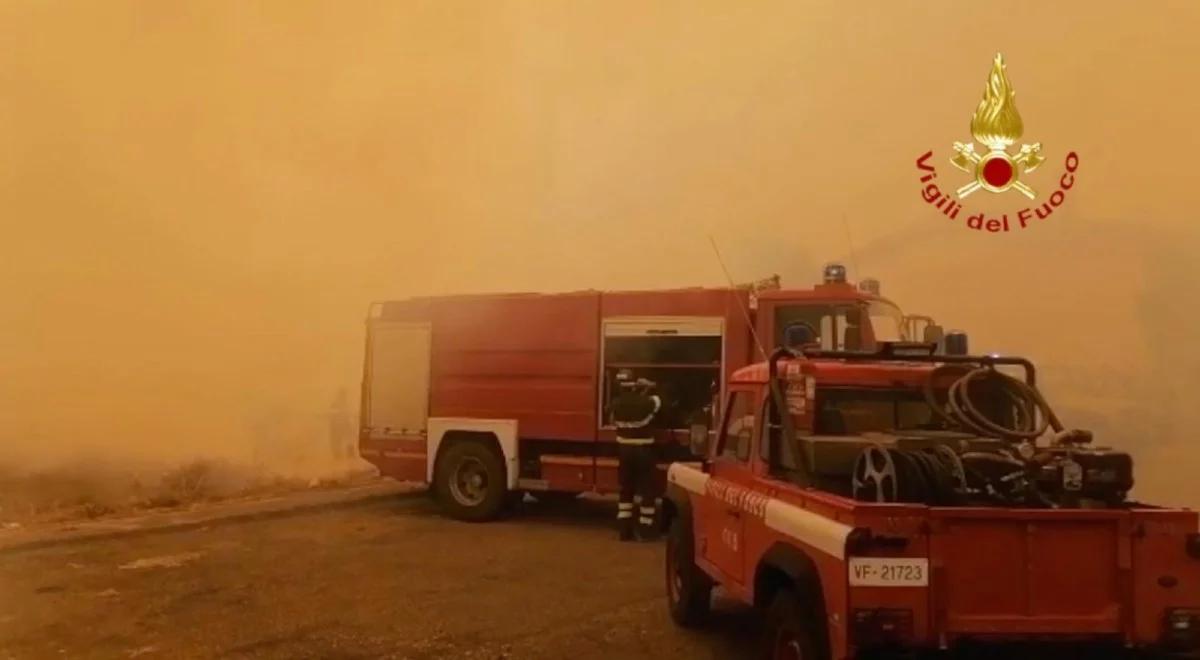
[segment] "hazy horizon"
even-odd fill
[[[14,1],[0,4],[0,226],[6,239],[0,281],[7,303],[0,310],[0,460],[47,460],[99,452],[111,457],[245,456],[255,424],[271,424],[300,442],[323,431],[321,417],[340,387],[357,388],[365,310],[370,300],[460,292],[724,286],[708,237],[717,239],[734,278],[745,282],[779,272],[788,286],[809,286],[825,261],[842,260],[858,278],[871,275],[906,309],[970,331],[974,348],[1027,355],[1039,363],[1048,395],[1068,424],[1095,427],[1099,442],[1131,450],[1138,462],[1139,495],[1200,506],[1190,434],[1200,415],[1184,393],[1200,370],[1197,344],[1197,191],[1189,161],[1200,145],[1200,94],[1187,83],[1199,58],[1200,4],[1010,3],[999,20],[990,5],[938,2],[866,5],[835,3],[364,3],[281,2],[143,3],[120,0],[97,4]],[[969,123],[996,51],[1004,53],[1029,142],[1041,142],[1048,161],[1025,179],[1043,195],[1052,190],[1070,150],[1081,156],[1076,185],[1052,217],[1008,234],[978,233],[944,217],[922,200],[916,158],[933,149],[940,180],[959,185],[970,179],[949,164],[952,142],[970,140]],[[966,206],[999,214],[1029,205],[1017,192],[972,195]]]

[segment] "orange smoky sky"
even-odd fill
[[[779,273],[793,286],[808,285],[826,260],[845,260],[854,275],[875,276],[904,308],[971,331],[973,348],[1025,354],[1040,363],[1047,392],[1068,420],[1141,457],[1139,494],[1200,502],[1200,489],[1185,471],[1200,455],[1190,436],[1200,417],[1190,399],[1200,367],[1197,345],[1197,131],[1200,4],[1185,2],[960,3],[726,2],[170,2],[11,0],[0,4],[0,426],[3,453],[26,459],[100,449],[114,456],[242,453],[254,423],[319,418],[339,387],[357,387],[365,307],[371,299],[467,291],[639,288],[725,284],[707,239],[713,235],[738,281]],[[969,125],[996,51],[1005,55],[1028,142],[1041,141],[1048,162],[1024,180],[1050,192],[1068,151],[1080,154],[1079,180],[1055,215],[1019,232],[987,235],[945,218],[921,199],[915,158],[932,149],[947,191],[970,179],[949,165],[950,144],[971,139]],[[997,213],[1026,206],[1017,192],[975,194],[967,206]]]

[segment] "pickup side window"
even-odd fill
[[[937,418],[919,391],[907,389],[883,389],[828,387],[817,390],[815,432],[824,435],[855,435],[867,432],[880,432],[922,430],[939,430],[945,428],[945,423]],[[1012,406],[993,385],[985,381],[972,385],[971,397],[974,404],[987,418],[1001,425],[1010,426],[1014,424],[1015,414]],[[946,393],[938,392],[938,398],[944,401]]]
[[[750,458],[753,436],[755,428],[754,396],[752,391],[736,390],[731,392],[727,406],[721,438],[721,445],[718,455],[746,463]]]
[[[793,472],[799,469],[795,453],[795,447],[785,438],[782,421],[778,413],[778,409],[772,397],[768,395],[763,402],[762,411],[763,422],[760,434],[759,445],[760,458],[767,466],[770,474],[778,476],[785,476],[789,472]]]
[[[782,437],[782,424],[772,397],[768,394],[763,401],[760,415],[763,421],[761,428],[758,446],[760,458],[764,464],[770,465],[772,458],[772,452],[777,458],[779,454],[778,445]]]

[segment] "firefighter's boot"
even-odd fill
[[[639,511],[638,526],[638,536],[641,541],[656,541],[658,538],[658,531],[656,525],[656,509],[653,498],[643,498]],[[647,501],[651,504],[646,505]]]
[[[634,506],[633,502],[627,502],[623,501],[618,503],[617,519],[619,531],[619,537],[620,541],[632,541],[635,537],[635,519],[633,514]]]

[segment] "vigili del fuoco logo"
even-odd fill
[[[982,152],[976,151],[975,142],[955,142],[949,162],[973,178],[952,193],[943,192],[936,183],[938,174],[933,164],[933,151],[928,151],[916,160],[916,165],[923,174],[919,180],[925,185],[921,192],[922,198],[951,219],[958,219],[963,209],[962,200],[981,190],[996,194],[1009,194],[1013,190],[1036,202],[1031,206],[997,216],[983,213],[967,213],[966,224],[970,229],[1002,232],[1025,228],[1052,215],[1064,202],[1068,191],[1073,187],[1079,159],[1075,152],[1069,152],[1065,158],[1064,170],[1058,180],[1058,187],[1040,204],[1036,203],[1038,193],[1034,186],[1045,186],[1025,177],[1037,171],[1044,161],[1041,142],[1023,143],[1014,155],[1009,149],[1023,136],[1024,126],[1015,103],[1015,93],[1008,78],[1002,55],[996,54],[983,97],[972,117],[970,129],[975,141],[982,145]]]

